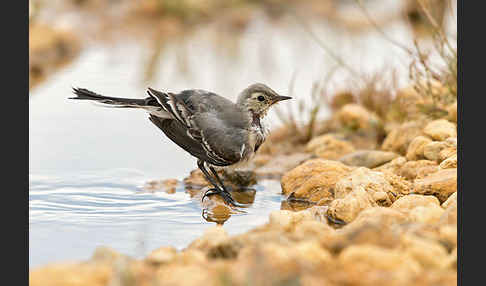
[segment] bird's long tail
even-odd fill
[[[142,108],[157,107],[157,103],[155,99],[150,97],[143,99],[139,99],[119,98],[104,96],[83,88],[73,88],[73,93],[77,96],[69,98],[70,99],[85,100],[89,100],[104,104],[111,105],[110,107],[127,108]]]

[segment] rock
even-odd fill
[[[448,115],[447,119],[452,122],[458,123],[457,122],[457,101],[447,107]]]
[[[255,172],[250,170],[237,170],[225,169],[220,173],[222,173],[222,177],[223,181],[232,183],[235,187],[246,187],[254,185],[257,183],[257,177]]]
[[[281,178],[285,172],[287,172],[313,157],[313,155],[306,153],[294,153],[290,154],[285,154],[277,155],[268,160],[265,164],[255,169],[255,172],[258,178]]]
[[[375,128],[381,124],[380,120],[376,114],[372,113],[366,109],[362,105],[352,103],[344,105],[341,109],[336,112],[335,116],[339,123],[344,127],[353,130],[366,129]]]
[[[267,164],[274,156],[271,156],[273,155],[258,152],[255,155],[252,159],[252,161],[254,165],[256,168],[261,167]]]
[[[448,205],[448,206],[440,219],[441,224],[446,225],[453,225],[457,227],[457,202],[455,202]]]
[[[198,169],[196,169],[191,171],[189,177],[185,177],[183,181],[186,187],[195,188],[201,188],[207,186],[211,185],[210,184],[206,179],[203,173]]]
[[[29,273],[29,285],[34,286],[42,286],[46,285],[59,286],[82,286],[86,285],[101,286],[109,285],[113,275],[113,268],[111,264],[98,262],[99,263],[75,263],[53,264],[32,270]]]
[[[294,195],[290,195],[286,200],[282,200],[281,203],[280,209],[283,210],[295,211],[299,211],[307,209],[315,205],[315,203],[308,201],[304,199],[297,199],[292,196]]]
[[[440,226],[439,230],[439,234],[440,242],[448,248],[446,249],[452,250],[457,247],[457,225],[455,224],[446,224],[448,225],[444,225]]]
[[[377,171],[385,173],[392,173],[398,175],[400,170],[402,167],[407,161],[405,157],[401,156],[396,158],[391,161],[373,169],[375,171]]]
[[[414,280],[421,273],[422,268],[418,262],[408,255],[404,255],[400,250],[384,248],[372,245],[351,245],[345,249],[339,254],[337,262],[347,283],[340,283],[340,285],[412,285]],[[393,280],[393,284],[389,283]],[[364,280],[367,283],[363,284]]]
[[[333,199],[333,195],[332,191],[336,182],[350,172],[353,168],[336,161],[332,161],[318,158],[320,159],[315,159],[309,160],[286,173],[281,179],[281,183],[283,194],[290,196],[292,193],[292,196],[298,199],[303,199],[317,203],[321,205],[328,203]]]
[[[440,220],[442,215],[443,215],[444,211],[439,205],[430,205],[426,206],[418,206],[414,208],[410,211],[410,217],[412,221],[427,224],[434,224],[439,223]]]
[[[306,210],[295,212],[284,210],[276,211],[271,212],[269,219],[269,224],[271,227],[275,227],[288,230],[295,226],[297,224],[303,221],[310,220],[314,220],[314,217],[312,213]]]
[[[394,209],[407,213],[411,212],[410,211],[416,207],[420,206],[425,207],[432,205],[436,206],[440,206],[440,202],[439,201],[435,196],[427,195],[410,194],[402,197],[397,200],[392,204],[391,208]]]
[[[395,152],[400,154],[405,155],[409,146],[413,139],[422,134],[422,130],[423,126],[421,122],[417,121],[409,121],[395,128],[388,134],[383,142],[382,146],[382,150]]]
[[[292,223],[292,219],[291,212],[286,210],[283,210],[279,211],[272,211],[269,217],[269,224],[277,227],[287,229],[291,227]]]
[[[172,194],[176,192],[176,187],[180,186],[180,182],[176,179],[167,179],[165,180],[153,180],[146,182],[143,188],[144,189],[150,191],[154,191],[161,190],[169,194]]]
[[[387,182],[391,185],[394,190],[395,191],[391,194],[396,196],[396,198],[400,197],[403,195],[409,194],[412,188],[412,183],[409,182],[402,177],[394,174],[390,172],[384,171],[386,172],[382,172]]]
[[[295,225],[292,235],[292,238],[294,238],[298,241],[303,240],[307,240],[311,239],[312,240],[327,239],[334,234],[335,230],[327,224],[327,221],[322,221],[324,222],[313,220],[305,220]]]
[[[313,240],[314,241],[305,241],[297,243],[292,249],[297,260],[301,266],[309,270],[317,271],[320,269],[333,262],[333,258],[331,254],[325,249],[321,247],[317,241]]]
[[[207,263],[208,261],[206,252],[202,250],[198,249],[191,248],[190,250],[189,248],[177,253],[173,260],[174,265],[175,264],[184,265],[196,264],[203,265]],[[217,247],[218,244],[213,245]],[[221,242],[219,243],[223,243],[225,242]]]
[[[398,174],[403,177],[407,179],[412,181],[417,178],[423,178],[430,174],[437,172],[439,169],[435,161],[425,160],[420,160],[416,161],[408,161],[399,169]]]
[[[448,156],[450,156],[455,153],[456,150],[455,147],[450,147],[448,143],[444,141],[439,142],[435,141],[429,143],[424,146],[424,157],[430,160],[440,162]]]
[[[193,241],[188,247],[188,249],[206,250],[219,244],[226,242],[229,238],[226,232],[222,226],[217,225],[207,229],[202,236]]]
[[[313,206],[307,209],[307,211],[311,213],[313,216],[315,220],[322,222],[327,222],[327,212],[329,207],[327,206]]]
[[[276,279],[281,280],[285,280],[297,274],[299,266],[299,262],[296,258],[295,252],[291,247],[285,246],[275,242],[266,242],[268,243],[261,244],[254,248],[250,248],[249,254],[245,254],[242,251],[242,260],[246,260],[255,263],[260,263],[265,266],[265,274],[272,276]],[[249,275],[253,275],[253,273],[248,273]],[[281,283],[277,283],[273,285],[278,285]],[[249,283],[247,284],[251,285],[254,283]],[[257,284],[261,286],[265,284]],[[276,275],[279,273],[283,275]],[[268,280],[268,278],[264,280]]]
[[[245,187],[250,186],[256,184],[256,176],[255,172],[247,170],[218,170],[218,173],[224,182],[227,187],[235,189],[239,187]],[[213,187],[206,179],[203,174],[199,169],[191,170],[189,177],[185,177],[183,181],[187,189],[201,189],[205,187]]]
[[[424,159],[424,146],[432,142],[433,141],[429,138],[424,136],[416,136],[410,143],[407,150],[406,156],[407,160],[411,160],[409,161],[415,160]]]
[[[402,239],[401,246],[405,249],[405,253],[414,258],[414,260],[421,264],[424,269],[439,269],[443,268],[448,267],[447,259],[448,253],[446,249],[441,245],[437,242],[416,236],[415,235],[405,234]]]
[[[334,160],[354,151],[355,150],[352,144],[346,141],[337,139],[333,134],[327,134],[317,137],[313,138],[306,146],[306,151],[312,153],[321,158]]]
[[[126,257],[115,250],[109,247],[103,246],[101,246],[96,248],[91,258],[91,261],[100,261],[109,262],[111,263],[122,257]]]
[[[443,208],[445,209],[449,207],[449,206],[453,204],[457,204],[457,192],[454,192],[453,194],[449,196],[449,197],[442,205]]]
[[[454,269],[452,270],[457,270],[457,248],[458,247],[454,248],[449,256],[447,263],[448,265],[449,263],[449,268]]]
[[[336,183],[335,188],[334,197],[337,199],[342,199],[347,195],[357,189],[360,188],[364,189],[379,206],[390,206],[396,199],[398,195],[390,184],[385,178],[384,173],[373,171],[363,167],[359,167],[351,172],[349,175],[341,179]]]
[[[438,198],[441,203],[447,200],[448,197],[453,193],[457,191],[457,168],[451,169],[444,169],[434,173],[422,179],[415,180],[414,185],[414,191],[419,194],[434,195]]]
[[[426,125],[423,131],[425,134],[429,136],[435,140],[440,141],[444,140],[450,137],[456,137],[457,135],[457,129],[455,124],[448,121],[444,119],[440,119],[431,122]]]
[[[370,207],[377,206],[374,198],[362,187],[358,186],[351,192],[347,194],[344,198],[338,199],[333,200],[330,205],[328,211],[328,215],[333,219],[338,221],[342,221],[346,223],[350,222],[363,210]]]
[[[396,226],[408,220],[403,213],[383,207],[373,207],[362,211],[354,221],[335,231],[337,233],[331,239],[327,238],[327,240],[320,243],[327,246],[333,253],[338,253],[350,245],[375,245],[387,248],[394,248],[400,243],[400,233],[395,230]]]
[[[457,168],[457,154],[455,154],[450,157],[446,159],[439,164],[439,168],[442,169]]]
[[[177,253],[177,250],[173,247],[161,247],[151,252],[145,259],[147,262],[158,265],[159,264],[169,263],[172,259],[174,259]]]
[[[442,161],[447,159],[453,156],[457,156],[457,146],[451,145],[452,140],[446,140],[446,142],[450,145],[440,151],[439,154],[439,160]],[[457,162],[457,157],[456,160]]]
[[[187,265],[171,265],[163,267],[158,268],[151,283],[145,284],[146,285],[186,285],[190,286],[205,285],[215,285],[217,282],[219,277],[215,276],[208,268],[207,266],[201,265],[189,264]]]
[[[353,166],[360,166],[370,168],[374,168],[384,164],[394,159],[400,155],[392,152],[379,151],[375,150],[359,150],[352,153],[345,155],[338,160],[346,165]]]

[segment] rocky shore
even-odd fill
[[[418,94],[413,88],[401,90],[382,114],[353,99],[339,103],[330,118],[317,124],[315,136],[307,142],[297,137],[285,126],[275,131],[263,146],[247,171],[233,174],[223,174],[232,184],[236,201],[251,203],[255,193],[250,187],[263,177],[280,180],[284,199],[280,209],[271,213],[267,223],[242,234],[229,236],[221,225],[214,226],[180,252],[171,246],[163,246],[142,259],[134,259],[108,248],[98,248],[89,261],[48,265],[30,271],[30,285],[294,285],[457,285],[457,102],[444,98],[450,96],[440,85],[436,88],[443,91],[444,101],[435,102],[441,116],[431,116],[418,107],[428,103],[431,98]],[[203,205],[216,221],[219,217],[223,223],[233,210],[214,196]],[[184,180],[185,190],[195,197],[200,197],[206,182],[198,171],[194,171]],[[180,182],[171,181],[147,183],[147,188],[157,188],[159,184],[171,193]]]

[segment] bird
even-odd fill
[[[197,165],[206,178],[213,186],[204,193],[201,200],[208,196],[215,195],[220,195],[227,204],[234,206],[241,206],[234,200],[218,174],[217,169],[237,169],[248,163],[268,136],[269,130],[262,120],[272,106],[279,102],[293,98],[281,95],[263,83],[253,83],[240,92],[235,102],[215,93],[201,89],[189,89],[176,93],[159,91],[149,87],[146,91],[149,97],[143,98],[123,98],[104,96],[84,88],[73,88],[73,92],[76,96],[68,99],[95,101],[107,107],[144,109],[149,115],[149,120],[162,131],[173,142],[197,159]]]

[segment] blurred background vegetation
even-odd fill
[[[297,133],[296,140],[307,143],[316,131],[316,117],[324,105],[334,111],[347,103],[355,102],[376,113],[381,119],[399,121],[414,119],[407,102],[408,97],[397,97],[396,86],[393,75],[384,76],[388,71],[364,74],[358,72],[356,67],[351,66],[316,33],[312,29],[309,23],[324,20],[328,26],[345,30],[356,35],[371,30],[410,55],[409,76],[411,86],[421,99],[413,101],[413,109],[430,117],[437,118],[448,116],[447,110],[457,97],[457,70],[456,35],[450,33],[443,28],[446,16],[454,16],[456,3],[450,0],[408,0],[396,1],[374,0],[306,0],[300,1],[280,0],[155,0],[30,0],[29,23],[30,28],[29,45],[29,70],[30,88],[37,86],[48,76],[54,73],[77,57],[84,48],[94,45],[106,45],[115,47],[129,40],[142,44],[149,55],[144,63],[142,81],[147,84],[156,79],[162,52],[168,43],[183,43],[193,33],[207,26],[213,33],[214,48],[224,57],[238,58],[241,53],[239,39],[248,30],[251,23],[265,17],[271,24],[285,29],[292,22],[318,44],[327,55],[334,59],[336,66],[323,76],[323,81],[313,83],[311,95],[307,99],[297,102],[297,108],[277,111],[279,119]],[[401,42],[385,31],[385,27],[398,20],[408,24],[413,34],[414,43],[412,47]],[[326,88],[337,69],[348,71],[349,77],[348,86],[341,91],[330,94]],[[189,71],[187,58],[190,51],[182,44],[176,48],[175,58],[179,71]],[[438,59],[439,66],[430,64],[431,50]],[[307,114],[305,122],[298,122],[302,114]],[[289,82],[289,94],[293,93],[293,82]],[[424,49],[423,39],[427,40],[429,48]]]

